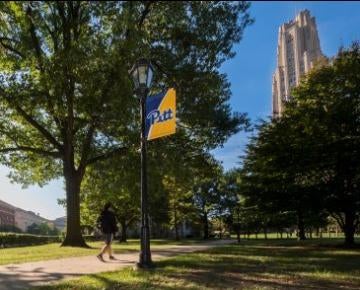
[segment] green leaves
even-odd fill
[[[256,204],[263,203],[271,213],[280,210],[295,210],[309,215],[309,221],[314,213],[318,215],[324,209],[331,213],[335,213],[345,218],[359,215],[360,195],[358,188],[359,165],[360,157],[359,152],[360,88],[360,47],[356,42],[351,48],[339,52],[337,56],[329,62],[313,69],[293,92],[294,99],[286,105],[286,109],[282,117],[262,124],[259,128],[258,136],[253,139],[248,147],[242,171],[242,182],[244,194]]]
[[[146,57],[152,60],[157,69],[154,82],[153,93],[161,89],[175,86],[177,90],[178,110],[177,116],[184,127],[178,130],[177,136],[169,138],[169,145],[161,144],[169,151],[174,148],[206,155],[208,150],[223,144],[228,137],[246,125],[247,119],[246,114],[232,114],[229,104],[230,92],[227,77],[219,73],[219,67],[227,59],[234,56],[232,46],[241,39],[242,32],[251,21],[247,11],[249,5],[245,2],[199,2],[113,1],[91,2],[80,1],[16,2],[0,2],[0,107],[4,114],[0,114],[0,144],[1,162],[11,167],[13,180],[24,184],[37,183],[41,185],[63,173],[66,182],[67,202],[73,202],[68,211],[68,233],[80,230],[78,207],[78,192],[87,167],[101,160],[128,152],[130,156],[139,143],[139,103],[133,96],[133,89],[128,73],[136,59]],[[68,245],[83,245],[78,233],[63,242]]]
[[[185,133],[187,137],[197,141],[200,146],[210,149],[222,144],[247,121],[246,114],[232,115],[228,102],[230,95],[229,85],[225,75],[219,74],[218,67],[227,59],[233,56],[231,49],[233,44],[239,41],[243,30],[251,21],[247,11],[249,5],[244,2],[235,3],[221,2],[181,2],[177,3],[157,2],[108,2],[94,3],[70,2],[15,2],[1,3],[0,31],[0,46],[3,52],[0,59],[1,76],[5,78],[1,85],[1,101],[8,114],[2,115],[0,121],[4,124],[12,122],[17,125],[6,132],[2,147],[10,146],[16,147],[29,145],[24,141],[13,144],[18,135],[26,136],[33,146],[51,151],[57,149],[56,142],[65,146],[69,141],[74,148],[74,160],[78,167],[84,149],[89,159],[110,150],[109,144],[129,145],[138,141],[138,104],[132,96],[132,88],[127,72],[137,57],[150,56],[160,69],[155,76],[154,91],[176,84],[178,91],[178,117],[189,128]],[[92,126],[91,146],[84,147],[86,136]],[[15,107],[21,108],[33,121],[18,112]],[[72,133],[65,138],[64,131]],[[43,128],[48,131],[45,138]]]

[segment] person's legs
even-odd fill
[[[107,252],[109,253],[109,256],[113,256],[111,254],[111,248],[112,234],[105,234],[105,244],[102,248],[100,254],[97,255],[98,259],[104,262],[103,255],[104,254]]]
[[[113,255],[112,248],[111,246],[113,238],[113,234],[110,234],[107,241],[108,243],[108,249],[107,247],[109,256],[110,259],[115,259],[115,257]]]
[[[109,245],[105,243],[105,244],[101,249],[100,255],[101,255],[105,254],[108,250]]]

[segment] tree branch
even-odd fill
[[[43,54],[38,37],[36,35],[35,26],[32,20],[32,10],[30,6],[29,4],[26,13],[29,24],[29,30],[32,42],[33,48],[35,49],[36,57],[37,58],[40,70],[41,71],[43,71],[43,67],[42,54]]]
[[[7,44],[2,41],[14,41],[10,39],[5,37],[0,37],[0,45],[4,48],[21,57],[22,58],[24,58],[24,54],[19,51],[13,47],[8,44]]]
[[[105,160],[113,156],[115,156],[119,154],[122,154],[128,151],[129,149],[129,147],[120,147],[115,149],[89,159],[88,161],[87,159],[86,165],[89,165],[99,161]]]
[[[335,219],[342,229],[343,227],[344,229],[345,223],[342,217],[340,216],[342,215],[338,215],[335,213],[331,213],[330,215]]]
[[[11,107],[12,105],[16,111],[30,124],[36,129],[53,145],[61,152],[63,150],[63,146],[51,135],[51,133],[42,126],[34,119],[21,108],[18,104],[13,101],[7,96],[6,97],[6,92],[1,88],[0,87],[0,92],[4,94],[5,99]]]
[[[79,170],[82,171],[84,170],[87,164],[87,162],[86,162],[88,157],[91,145],[91,144],[95,130],[96,125],[96,121],[94,120],[91,124],[87,132],[85,139],[83,143],[82,152],[79,166]]]
[[[48,156],[56,158],[60,158],[61,156],[60,152],[56,151],[47,151],[40,148],[36,148],[25,146],[19,146],[15,147],[7,148],[0,149],[0,152],[3,153],[7,153],[20,151],[31,152],[39,154],[44,156]]]
[[[138,28],[142,28],[141,27],[143,24],[146,18],[150,11],[150,6],[156,1],[146,1],[145,7],[141,15],[140,19],[138,23]]]

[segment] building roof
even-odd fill
[[[25,210],[18,207],[16,207],[1,200],[0,201],[0,205],[3,205],[16,211],[26,213],[30,215],[35,216],[40,219],[41,219],[45,222],[51,222],[51,221],[31,211]]]

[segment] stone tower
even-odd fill
[[[277,67],[273,76],[272,85],[272,104],[273,116],[276,117],[281,116],[284,108],[284,103],[291,99],[291,89],[299,84],[301,76],[309,71],[313,67],[315,63],[323,57],[321,50],[315,19],[315,18],[311,16],[309,10],[304,10],[299,13],[294,20],[291,21],[280,26],[278,38],[277,57]]]

